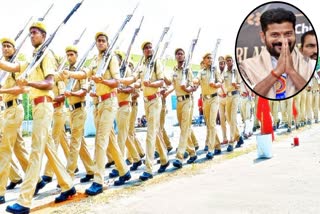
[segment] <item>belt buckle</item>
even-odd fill
[[[229,91],[226,93],[228,94],[226,95],[231,97],[232,96],[232,92],[230,91]]]
[[[148,102],[149,101],[147,97],[145,97],[143,98],[145,102]]]
[[[183,97],[181,96],[179,96],[178,99],[179,102],[183,101]]]
[[[211,95],[205,95],[206,100],[207,99],[210,99],[211,97]]]

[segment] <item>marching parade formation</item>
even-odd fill
[[[70,46],[65,47],[65,56],[60,58],[51,50],[50,45],[56,34],[68,21],[80,6],[82,2],[79,2],[50,36],[43,21],[45,16],[24,28],[28,30],[28,36],[19,44],[15,43],[18,38],[1,38],[2,56],[0,63],[0,175],[0,204],[6,203],[5,192],[20,185],[20,193],[16,203],[7,206],[6,211],[13,213],[29,213],[33,197],[56,176],[61,194],[55,198],[55,203],[61,203],[77,193],[73,181],[78,170],[78,157],[82,160],[86,175],[80,179],[81,183],[92,182],[91,186],[85,190],[86,194],[92,196],[102,193],[106,168],[114,164],[115,168],[109,174],[110,178],[118,178],[114,183],[115,187],[122,185],[132,178],[130,172],[136,171],[139,167],[145,169],[138,179],[145,181],[153,178],[154,159],[159,157],[160,161],[159,173],[164,173],[171,163],[174,168],[182,168],[185,158],[188,165],[197,161],[197,150],[203,145],[208,161],[222,153],[221,145],[227,144],[226,152],[232,152],[244,144],[260,126],[256,116],[256,109],[258,97],[244,82],[232,55],[217,56],[220,40],[216,40],[216,45],[212,52],[204,53],[200,65],[201,69],[196,72],[191,70],[191,61],[200,33],[200,28],[196,37],[192,39],[189,50],[177,47],[174,52],[176,63],[174,67],[165,66],[161,51],[163,41],[171,26],[165,26],[157,44],[147,40],[141,44],[141,60],[135,65],[130,56],[132,47],[143,23],[143,16],[133,35],[128,49],[124,51],[115,48],[120,34],[133,15],[134,11],[125,18],[118,31],[112,38],[105,31],[100,31],[95,34],[88,50],[83,54],[78,51],[77,45],[82,35]],[[300,93],[285,100],[270,100],[273,130],[285,127],[288,133],[305,125],[319,122],[319,113],[320,80],[316,71],[312,78]],[[168,154],[173,148],[164,128],[166,101],[167,96],[174,91],[177,99],[177,118],[181,132],[175,158],[172,162],[169,161]],[[197,98],[193,95],[196,90],[200,90],[203,104],[203,113],[207,134],[206,141],[198,144],[191,126],[193,115],[194,103]],[[294,49],[295,57],[310,63],[316,62],[318,55],[315,32],[310,30],[301,37],[301,47]],[[96,130],[94,156],[91,156],[84,136],[85,122],[87,118],[86,99],[87,93],[91,97],[94,107],[93,117]],[[33,128],[31,150],[27,151],[21,130],[25,110],[22,104],[22,96],[28,94],[32,107]],[[147,130],[145,145],[136,138],[135,131],[138,105],[143,105],[147,122]],[[29,36],[34,49],[32,59],[28,62],[18,59],[21,47]],[[65,103],[70,111],[71,136],[69,140],[65,131]],[[57,154],[59,144],[63,149],[67,162],[63,164]],[[44,153],[48,159],[42,176],[40,173]],[[236,119],[239,111],[244,127],[241,131]],[[89,61],[88,55],[96,47],[98,55]],[[222,139],[217,132],[217,124],[222,127]],[[21,167],[12,161],[13,152]],[[114,129],[114,119],[118,126],[118,134]],[[263,54],[270,58],[270,54],[266,48]],[[143,96],[143,103],[138,103],[138,96]],[[20,176],[19,168],[23,169],[24,177]],[[277,78],[275,71],[271,76]],[[283,42],[287,39],[277,38]]]

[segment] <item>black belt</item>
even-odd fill
[[[177,96],[177,100],[180,102],[190,98],[192,96],[188,95],[183,95],[181,96]]]
[[[69,105],[69,109],[72,111],[78,108],[85,107],[86,105],[86,103],[84,102],[79,102],[72,105]]]
[[[229,96],[233,96],[234,95],[239,94],[239,91],[235,90],[236,91],[227,92],[228,97]]]
[[[9,107],[13,106],[14,102],[14,100],[17,105],[18,105],[22,103],[22,100],[16,99],[6,102],[4,102],[5,108],[11,108]]]
[[[202,96],[206,99],[208,99],[216,97],[218,94],[217,93],[213,93],[215,94],[204,95]]]

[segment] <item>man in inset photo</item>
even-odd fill
[[[295,95],[304,88],[312,76],[315,67],[309,58],[303,57],[296,46],[296,35],[295,33],[296,17],[294,13],[288,10],[282,8],[268,9],[261,15],[260,19],[261,27],[260,38],[265,47],[262,49],[260,54],[254,57],[246,59],[239,64],[240,71],[243,79],[249,87],[259,95],[269,99],[275,99],[280,100],[288,98]]]

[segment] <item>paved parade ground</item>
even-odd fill
[[[155,175],[153,179],[144,183],[138,180],[139,175],[143,172],[144,166],[136,172],[132,172],[132,179],[125,185],[121,187],[113,186],[113,179],[108,179],[108,173],[113,169],[106,169],[105,186],[103,194],[93,197],[84,196],[85,189],[89,187],[91,183],[80,184],[80,178],[86,174],[80,159],[78,163],[81,172],[76,175],[75,184],[78,194],[70,200],[58,205],[53,203],[54,199],[60,193],[55,179],[39,192],[33,201],[32,210],[37,213],[147,213],[249,213],[320,213],[320,187],[319,183],[320,171],[320,147],[318,134],[320,125],[314,124],[310,126],[304,127],[287,134],[285,129],[277,130],[276,139],[272,146],[273,158],[269,159],[257,159],[255,144],[255,135],[246,141],[242,148],[236,149],[233,153],[227,154],[223,146],[223,155],[215,156],[212,161],[205,160],[205,154],[203,150],[206,130],[204,126],[193,126],[194,130],[200,145],[197,163],[192,165],[184,165],[181,170],[175,170],[171,164],[168,171],[161,175]],[[3,213],[7,205],[15,203],[19,192],[19,187],[6,193],[6,203],[0,206],[0,213]],[[174,149],[178,145],[179,127],[172,127],[168,132],[172,134],[171,139]],[[146,128],[137,129],[137,134],[143,144],[146,133]],[[94,138],[86,138],[90,147],[90,152],[93,156],[94,148]],[[291,145],[295,136],[299,137],[300,145],[295,148]],[[170,160],[175,159],[175,151],[170,151]],[[62,161],[66,160],[60,147],[59,151]],[[28,147],[30,145],[30,138],[26,138]],[[159,167],[158,163],[154,168],[154,173]]]

